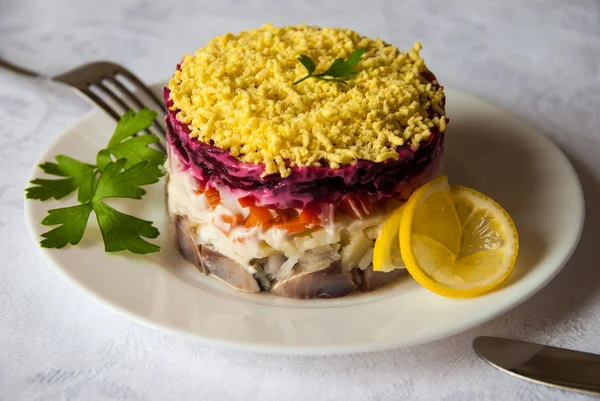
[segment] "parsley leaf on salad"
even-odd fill
[[[316,68],[316,64],[309,56],[301,55],[298,57],[298,61],[306,68],[308,75],[293,83],[295,85],[309,78],[313,78],[331,82],[336,82],[344,85],[348,85],[346,80],[356,75],[358,73],[352,69],[359,63],[361,58],[365,51],[365,48],[358,48],[350,54],[346,60],[342,58],[336,58],[331,65],[325,72],[318,74],[313,74]]]

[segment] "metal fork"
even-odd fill
[[[103,61],[89,63],[53,77],[47,77],[43,75],[13,64],[0,58],[0,66],[19,74],[34,77],[44,77],[54,81],[66,84],[78,90],[99,106],[112,117],[118,121],[123,113],[131,108],[140,109],[147,106],[134,91],[128,89],[124,83],[128,83],[137,89],[137,93],[142,93],[156,105],[159,111],[165,112],[165,106],[155,94],[137,77],[127,69],[117,64]],[[160,115],[153,121],[153,126],[164,143],[166,137],[165,129],[161,123]],[[164,151],[164,144],[156,144]],[[147,132],[152,133],[148,128]],[[119,112],[118,108],[123,109]]]

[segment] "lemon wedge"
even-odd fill
[[[424,287],[443,296],[459,298],[478,296],[498,288],[511,273],[518,253],[518,235],[514,224],[508,213],[492,199],[472,189],[456,185],[450,186],[445,176],[425,184],[414,192],[402,209],[396,212],[401,215],[399,219],[399,247],[405,266],[414,279]],[[375,263],[376,258],[386,260],[383,254],[378,255],[377,251],[391,253],[391,248],[383,249],[389,235],[383,233],[389,221],[389,229],[398,222],[398,216],[394,213],[384,224],[377,240],[382,239],[379,249],[375,243],[374,262],[374,269],[383,266]]]
[[[388,272],[396,269],[405,268],[400,251],[399,242],[399,228],[405,206],[401,206],[387,218],[378,234],[374,247],[373,260],[373,267],[374,271]]]

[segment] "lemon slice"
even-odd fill
[[[375,242],[373,257],[373,271],[389,272],[395,269],[405,268],[400,251],[399,242],[399,228],[404,209],[403,205],[388,217],[381,228]]]
[[[398,243],[394,239],[395,232],[399,231],[399,246],[404,264],[414,279],[427,289],[444,296],[461,298],[481,295],[497,288],[511,274],[518,252],[518,236],[513,221],[505,210],[490,198],[472,189],[460,186],[450,186],[445,176],[426,184],[415,191],[404,206],[389,217],[382,227],[375,245],[373,266],[375,270],[385,271],[387,267],[395,265],[389,261]]]
[[[454,297],[474,297],[488,292],[498,287],[511,274],[518,252],[518,235],[512,219],[504,209],[490,198],[472,189],[460,186],[449,186],[447,177],[443,176],[423,186],[413,193],[405,206],[400,225],[400,247],[406,267],[416,281],[428,289],[443,296]]]

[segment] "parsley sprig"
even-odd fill
[[[39,166],[46,174],[63,177],[59,179],[36,179],[30,182],[34,185],[26,189],[26,198],[42,200],[61,199],[76,191],[79,205],[49,210],[41,224],[48,226],[58,226],[43,234],[42,247],[51,248],[62,248],[68,244],[77,245],[84,234],[90,214],[94,212],[101,231],[106,251],[113,252],[126,250],[138,254],[145,254],[159,251],[160,247],[148,242],[142,238],[157,238],[160,232],[150,222],[120,212],[103,202],[109,198],[122,198],[141,199],[147,192],[140,187],[158,182],[164,173],[161,167],[167,157],[163,152],[147,147],[151,144],[158,142],[159,138],[154,135],[135,136],[135,134],[149,127],[157,116],[156,112],[145,108],[135,114],[132,109],[122,116],[106,148],[98,152],[95,165],[88,164],[64,155],[56,155],[55,162],[46,162]]]
[[[347,59],[340,58],[336,58],[329,68],[325,72],[317,74],[313,74],[316,68],[316,64],[309,56],[301,55],[298,57],[298,61],[305,67],[308,73],[307,75],[294,83],[295,85],[309,78],[314,78],[330,82],[336,82],[344,85],[348,85],[345,80],[349,79],[358,73],[352,69],[360,62],[362,56],[365,52],[365,48],[358,48],[349,55]]]

